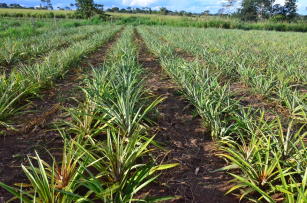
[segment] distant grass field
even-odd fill
[[[290,23],[288,22],[274,22],[269,20],[258,22],[244,22],[237,18],[231,17],[209,16],[193,16],[195,17],[179,16],[162,15],[154,14],[144,14],[112,13],[106,12],[110,16],[109,20],[118,24],[146,25],[165,25],[179,27],[192,27],[207,28],[211,27],[216,28],[232,29],[255,30],[265,30],[284,31],[307,32],[307,21],[302,20]],[[0,9],[0,17],[35,18],[67,18],[71,19],[82,18],[76,15],[74,11],[53,10],[53,11],[48,10],[14,9]]]
[[[0,14],[7,13],[22,13],[26,14],[39,13],[43,14],[53,12],[51,13],[60,14],[74,13],[74,11],[64,10],[43,10],[33,9],[35,10],[31,9],[15,9],[5,8],[1,8],[0,10]]]
[[[164,25],[180,27],[193,27],[206,28],[210,27],[219,28],[232,29],[255,30],[267,30],[284,31],[288,31],[307,32],[307,21],[302,20],[295,22],[291,23],[285,22],[274,22],[269,20],[258,22],[245,22],[233,17],[207,16],[188,17],[186,16],[174,16],[151,14],[135,14],[113,13],[108,13],[116,19],[123,24],[146,25]]]
[[[169,15],[151,14],[146,14],[122,13],[118,13],[106,12],[106,13],[115,17],[149,17],[152,19],[159,19],[176,20],[189,19],[200,20],[204,20],[221,19],[232,19],[230,18],[215,16],[190,16],[181,16]]]
[[[76,18],[75,13],[74,11],[62,10],[46,10],[28,9],[11,9],[1,8],[0,11],[0,16],[5,17],[24,17],[43,18]]]
[[[35,35],[46,32],[46,30],[50,30],[60,28],[67,29],[73,27],[77,27],[86,25],[90,25],[105,24],[100,20],[95,18],[91,19],[73,19],[59,18],[55,19],[51,18],[43,18],[45,19],[37,18],[11,18],[8,17],[4,18],[0,18],[0,46],[7,38],[12,39],[18,39]]]

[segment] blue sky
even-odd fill
[[[213,13],[217,12],[221,7],[224,0],[93,0],[97,3],[103,4],[105,8],[116,7],[114,6],[122,8],[130,6],[131,7],[149,7],[158,9],[160,7],[165,7],[171,10],[179,10],[177,11],[183,10],[193,12],[201,12],[205,10],[209,10]],[[0,0],[0,2],[11,3],[18,3],[25,6],[36,6],[40,4],[40,0]],[[55,8],[59,6],[60,7],[64,7],[76,1],[72,0],[51,0]],[[298,0],[298,12],[301,14],[307,14],[307,0]],[[276,0],[276,3],[284,4],[284,0]]]

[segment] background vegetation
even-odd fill
[[[71,4],[64,8],[57,8],[60,10],[53,10],[52,4],[50,0],[47,1],[43,0],[44,5],[36,9],[32,8],[25,8],[17,4],[12,4],[8,5],[4,3],[0,4],[0,16],[4,17],[31,18],[65,18],[76,19],[87,18],[99,18],[105,21],[115,22],[119,24],[148,25],[164,25],[190,27],[200,27],[205,28],[212,27],[230,29],[257,30],[293,31],[303,32],[307,32],[307,21],[305,16],[301,16],[297,14],[297,0],[287,0],[285,5],[275,4],[275,0],[243,0],[239,8],[235,10],[240,2],[236,0],[228,0],[223,3],[221,8],[217,14],[210,14],[210,11],[206,10],[201,13],[192,13],[184,11],[171,11],[163,7],[158,10],[153,10],[149,7],[141,8],[133,8],[129,7],[120,9],[118,7],[108,8],[106,14],[103,9],[103,5],[97,4],[92,0],[77,0],[75,4]],[[72,8],[76,8],[76,11],[72,11]]]

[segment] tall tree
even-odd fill
[[[284,7],[284,10],[286,14],[286,18],[289,20],[291,20],[297,16],[297,0],[286,0]]]
[[[0,3],[0,8],[9,8],[9,6],[5,3]]]
[[[49,8],[51,10],[53,10],[53,6],[52,5],[51,0],[41,0],[42,3],[47,5],[44,6],[44,8],[48,9]]]
[[[242,19],[247,20],[256,20],[268,18],[273,15],[273,7],[275,0],[243,0],[242,3],[240,11],[240,13],[242,17]]]
[[[273,7],[272,11],[273,15],[277,15],[284,16],[286,15],[284,8],[285,7],[279,4],[275,4]]]
[[[255,0],[243,0],[242,3],[240,11],[240,14],[243,20],[257,20],[258,16],[257,7],[257,3],[259,3]]]
[[[162,15],[166,15],[170,12],[169,11],[167,8],[163,7],[160,8],[160,12]]]
[[[210,14],[210,10],[206,10],[202,12],[202,15],[206,15],[206,16]]]
[[[102,15],[103,13],[103,5],[97,4],[95,4],[93,0],[76,0],[77,12],[77,13],[81,15],[82,17],[89,18],[95,15],[96,14]]]
[[[224,0],[222,4],[223,10],[220,10],[220,12],[224,14],[228,14],[230,13],[232,9],[238,1],[239,0]]]
[[[268,18],[272,16],[273,12],[273,8],[275,1],[276,0],[258,0],[258,16],[263,19],[264,18]]]

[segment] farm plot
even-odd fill
[[[219,155],[229,161],[229,166],[224,167],[233,177],[234,186],[228,191],[237,193],[239,197],[255,201],[263,201],[274,202],[282,200],[302,202],[306,201],[306,180],[307,174],[306,145],[306,73],[306,43],[302,40],[307,36],[298,34],[293,40],[298,40],[290,44],[280,44],[283,38],[288,38],[287,33],[261,32],[249,32],[227,31],[211,29],[192,29],[186,30],[182,29],[162,27],[154,29],[150,27],[140,27],[139,31],[147,45],[159,59],[164,69],[182,89],[182,92],[195,108],[203,120],[203,125],[210,129],[212,138],[219,143],[221,151]],[[250,47],[244,44],[249,40],[256,46]],[[194,37],[186,38],[188,32]],[[293,45],[298,46],[293,50]],[[243,41],[237,40],[247,38]],[[291,61],[284,58],[291,58]]]
[[[22,169],[26,177],[18,176],[20,180],[24,180],[28,184],[24,190],[20,192],[20,184],[15,188],[1,183],[1,186],[16,197],[28,202],[35,200],[46,202],[50,200],[57,202],[95,201],[130,202],[141,189],[157,178],[157,172],[176,166],[176,164],[161,165],[148,155],[154,148],[154,137],[146,130],[151,123],[148,115],[163,98],[149,98],[141,77],[142,71],[136,60],[137,50],[133,40],[133,27],[129,27],[122,32],[120,38],[109,52],[103,67],[99,67],[99,63],[94,63],[95,69],[84,82],[83,89],[84,96],[77,105],[66,109],[67,114],[66,118],[60,116],[57,124],[60,129],[58,136],[62,135],[64,148],[56,151],[58,155],[60,151],[61,156],[54,154],[51,158],[51,165],[44,161],[37,152],[23,162]],[[116,27],[105,33],[99,33],[102,38],[108,36],[120,27]],[[156,198],[145,197],[151,201],[171,199],[170,197]],[[88,62],[92,62],[98,57],[105,57],[99,54],[95,54]],[[30,139],[34,140],[35,133],[31,133]],[[46,130],[44,135],[52,138]],[[63,91],[68,90],[63,87]],[[15,134],[10,136],[19,136]]]
[[[231,185],[227,182],[232,178],[222,171],[216,172],[211,172],[226,165],[224,161],[216,156],[217,149],[216,145],[210,138],[208,130],[202,123],[201,118],[195,115],[191,106],[180,93],[180,88],[168,75],[162,68],[157,57],[153,56],[138,33],[136,33],[140,50],[139,61],[146,68],[147,74],[147,85],[153,95],[162,95],[166,98],[158,107],[157,125],[154,129],[157,134],[157,139],[164,146],[166,151],[160,151],[157,157],[162,157],[165,162],[179,162],[180,166],[163,174],[160,178],[156,186],[148,190],[149,194],[171,195],[180,197],[178,202],[237,202],[235,198],[229,197],[225,197],[224,194]]]
[[[3,41],[0,51],[0,68],[9,71],[13,68],[16,63],[24,65],[25,62],[30,63],[34,60],[39,60],[38,57],[42,57],[45,54],[55,49],[58,51],[59,49],[67,47],[71,44],[76,41],[80,41],[89,38],[93,34],[103,30],[97,29],[97,26],[86,26],[82,28],[64,28],[56,29],[55,31],[47,32],[38,36],[33,37],[29,38],[13,39],[9,38]]]
[[[160,29],[151,30],[154,34],[163,33],[163,38],[168,41],[175,47],[182,49],[202,59],[206,62],[206,66],[213,70],[222,74],[221,78],[226,81],[231,81],[233,89],[239,83],[245,86],[245,89],[271,102],[277,102],[278,104],[287,108],[292,116],[301,115],[306,120],[306,108],[303,104],[305,99],[307,80],[306,71],[307,63],[306,58],[307,54],[306,35],[301,33],[293,33],[295,34],[284,33],[251,31],[247,32],[233,31],[219,31],[207,29],[206,31],[200,32],[196,29],[187,29],[180,32],[175,29],[167,29],[160,27],[165,33]],[[189,33],[193,36],[187,40],[184,36]],[[291,43],[286,43],[284,39],[291,40]]]
[[[21,68],[12,71],[9,75],[3,73],[0,77],[0,99],[1,103],[0,108],[0,121],[3,125],[7,125],[7,118],[26,105],[19,102],[34,95],[38,94],[39,90],[46,87],[51,86],[55,79],[63,76],[72,66],[77,64],[82,58],[84,56],[92,52],[101,46],[104,42],[110,38],[118,28],[111,27],[106,26],[104,31],[98,32],[88,39],[81,40],[62,50],[51,52],[40,62],[34,64],[26,65]]]
[[[113,26],[110,30],[110,26],[105,26],[108,30],[103,31],[102,27],[97,27],[97,34],[93,35],[92,41],[86,40],[78,42],[70,47],[70,49],[76,48],[75,45],[79,44],[81,49],[86,41],[88,44],[77,58],[77,54],[73,59],[68,58],[75,55],[67,55],[67,60],[77,60],[75,64],[68,61],[67,68],[59,77],[50,78],[53,70],[51,65],[49,78],[51,85],[45,85],[38,89],[34,96],[27,94],[13,105],[12,103],[12,108],[19,108],[18,111],[11,114],[4,120],[10,124],[5,128],[0,128],[3,136],[0,141],[2,146],[0,150],[2,158],[0,162],[1,168],[1,172],[0,179],[6,183],[12,184],[24,180],[20,167],[20,163],[26,162],[26,156],[34,153],[34,151],[44,152],[43,157],[48,157],[44,148],[46,147],[51,151],[60,154],[63,144],[60,133],[55,129],[54,124],[58,120],[69,119],[65,114],[65,108],[76,105],[74,98],[78,99],[82,98],[79,84],[84,77],[90,72],[92,66],[96,66],[104,61],[104,57],[98,57],[104,54],[118,36],[121,27]],[[60,53],[67,54],[64,50],[58,52],[58,58],[54,58],[58,65],[66,62],[60,60]],[[0,196],[7,198],[9,197],[7,192],[0,190]],[[21,73],[20,70],[14,70],[10,76],[16,72]],[[20,105],[26,105],[25,108],[19,109]],[[24,97],[28,100],[23,101]],[[73,54],[72,49],[70,52]]]
[[[155,26],[122,27],[111,24],[104,25],[60,28],[48,32],[26,36],[20,39],[6,38],[1,47],[0,61],[3,73],[0,77],[0,107],[1,157],[0,164],[1,170],[0,195],[8,199],[12,196],[25,202],[129,202],[133,201],[148,202],[168,201],[173,202],[238,202],[240,198],[247,201],[280,202],[305,202],[307,197],[306,102],[306,70],[307,62],[306,35],[302,33],[279,33],[275,32],[163,27]],[[12,50],[10,43],[17,45]],[[11,178],[7,178],[9,173],[13,174]]]
[[[4,39],[8,38],[15,39],[25,38],[33,36],[38,36],[47,32],[52,31],[56,29],[63,28],[75,27],[83,25],[90,24],[90,22],[85,20],[61,19],[31,19],[31,20],[27,18],[1,18],[0,21],[0,36],[3,40]],[[2,43],[1,41],[0,44]]]
[[[46,32],[46,31],[50,30],[56,26],[52,26],[53,22],[48,23],[40,21],[32,21],[32,22],[28,20],[22,21],[24,20],[8,19],[0,19],[0,35],[2,39],[5,38],[12,38],[16,39],[22,37],[28,37]]]

